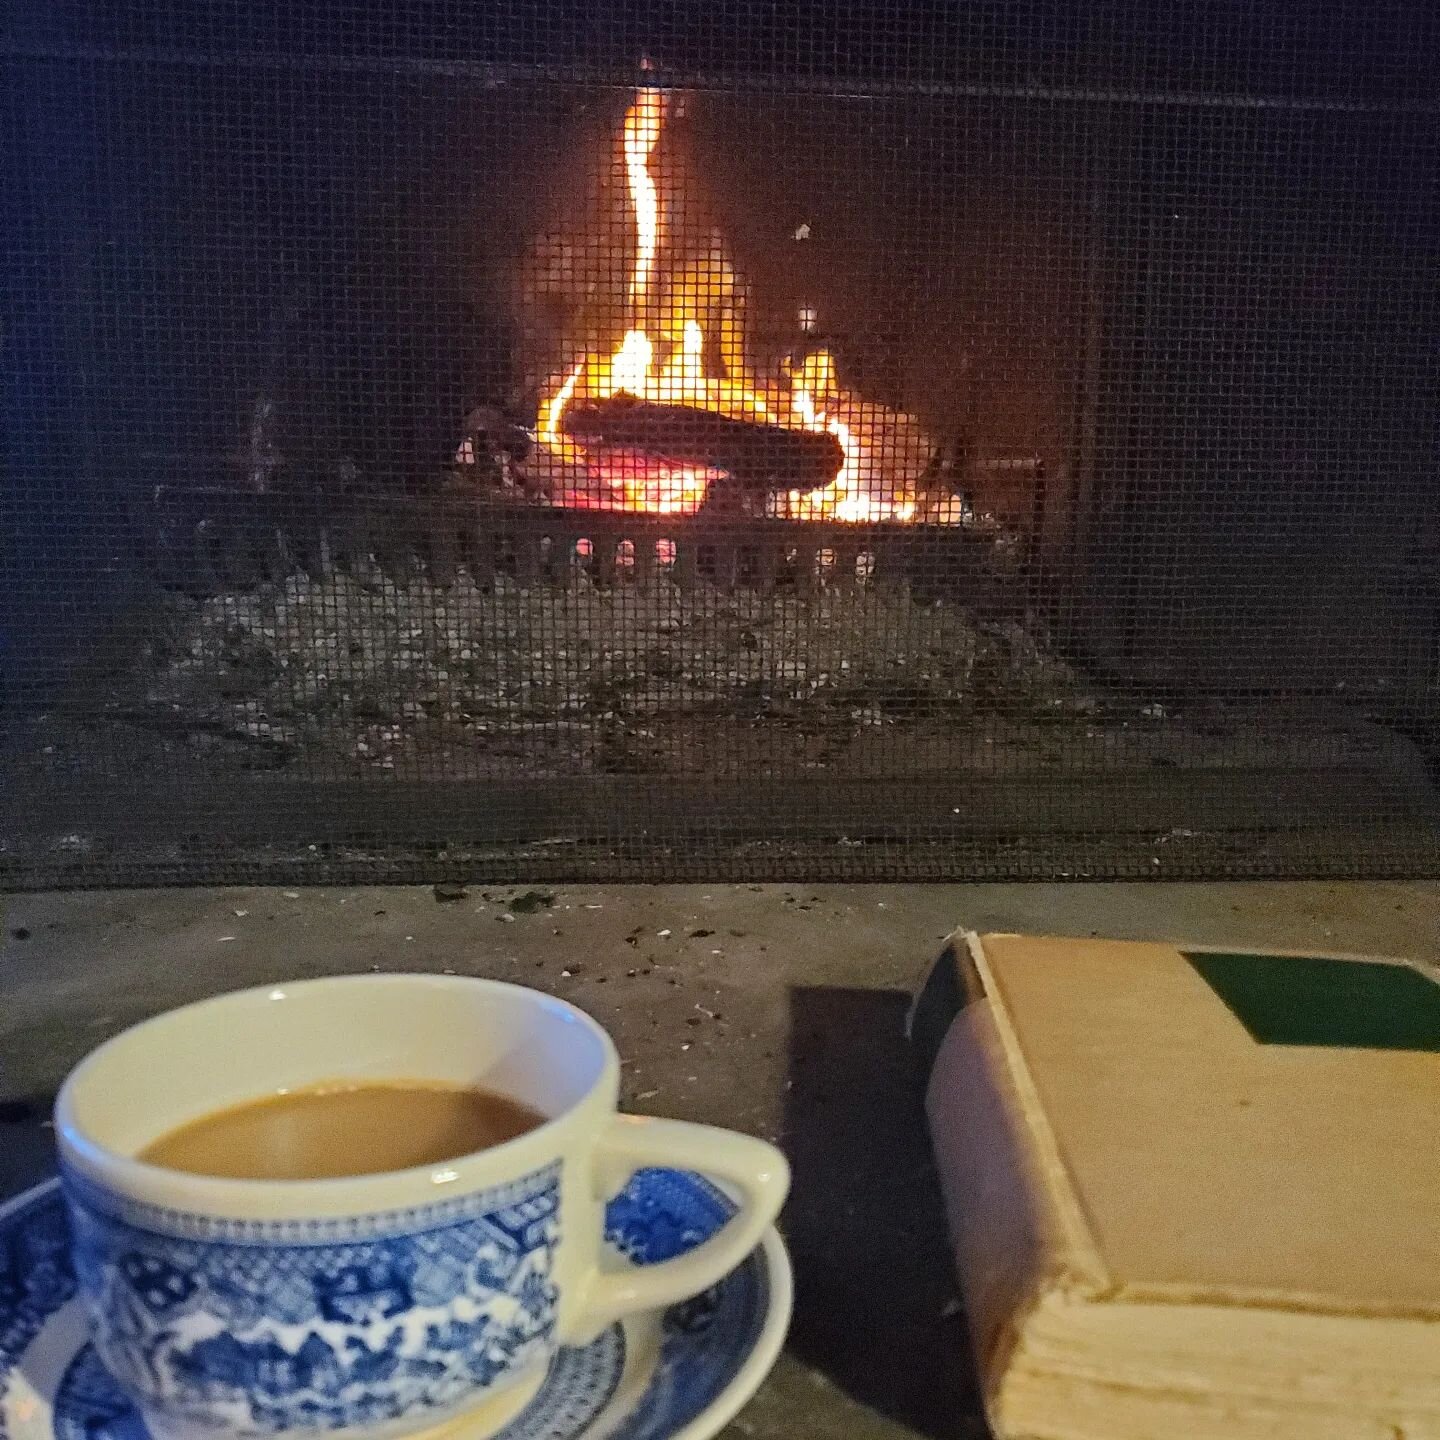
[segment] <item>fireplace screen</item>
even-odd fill
[[[1106,876],[1431,872],[1437,868],[1437,331],[1437,22],[1427,5],[859,4],[462,3],[178,3],[123,6],[14,6],[0,42],[7,174],[0,598],[0,879],[15,885],[266,879]]]

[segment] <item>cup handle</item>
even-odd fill
[[[676,1120],[616,1115],[597,1146],[596,1185],[603,1199],[618,1194],[635,1171],[649,1166],[693,1170],[732,1184],[740,1193],[739,1209],[719,1231],[686,1254],[653,1264],[596,1273],[570,1343],[583,1343],[626,1314],[669,1306],[705,1291],[729,1274],[757,1247],[779,1213],[789,1188],[789,1165],[779,1150],[764,1141],[728,1130]]]

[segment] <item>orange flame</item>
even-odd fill
[[[794,517],[857,521],[914,518],[916,508],[909,474],[899,488],[885,472],[885,445],[872,438],[899,424],[915,425],[910,418],[847,394],[838,383],[833,356],[826,350],[813,351],[788,378],[767,385],[753,377],[745,361],[740,288],[718,237],[707,253],[686,257],[668,273],[661,260],[665,251],[660,190],[649,168],[666,119],[664,93],[653,87],[641,87],[626,112],[621,138],[627,187],[636,230],[635,258],[622,304],[630,327],[611,355],[588,354],[556,381],[540,407],[539,440],[564,475],[559,502],[576,507],[693,514],[723,471],[616,450],[588,449],[564,433],[564,412],[575,399],[605,399],[622,391],[643,400],[707,410],[735,419],[748,419],[835,435],[845,459],[833,483],[820,490],[780,496],[780,511]],[[707,322],[719,338],[719,374],[707,367]],[[645,323],[652,312],[658,317],[654,335]]]
[[[623,136],[626,175],[636,219],[637,253],[629,291],[629,303],[632,313],[637,313],[645,300],[659,247],[660,217],[658,189],[649,171],[649,160],[659,140],[664,118],[664,95],[657,88],[641,88],[625,116]]]
[[[543,443],[553,448],[561,447],[566,443],[560,433],[560,422],[565,409],[571,400],[586,362],[580,360],[560,387],[542,408],[542,421],[539,434]]]

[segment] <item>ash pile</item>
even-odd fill
[[[169,595],[149,641],[113,684],[109,704],[165,717],[166,726],[249,767],[292,768],[316,777],[388,772],[408,777],[510,777],[597,773],[745,774],[768,770],[874,770],[876,746],[896,752],[909,732],[954,735],[957,720],[987,714],[1084,717],[1097,703],[1071,669],[1048,649],[1037,627],[1015,619],[982,620],[962,606],[916,602],[906,587],[828,586],[806,595],[653,583],[596,586],[583,572],[563,588],[498,576],[481,586],[464,569],[446,586],[425,577],[356,576],[337,568],[200,599]]]

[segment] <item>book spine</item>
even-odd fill
[[[968,1322],[987,1407],[994,1421],[1002,1407],[1003,1379],[1023,1342],[1026,1320],[1046,1296],[1059,1289],[1093,1293],[1105,1283],[1070,1191],[1014,1041],[987,978],[977,939],[970,937],[971,976],[966,1003],[953,1019],[935,1056],[927,1087],[926,1110]]]

